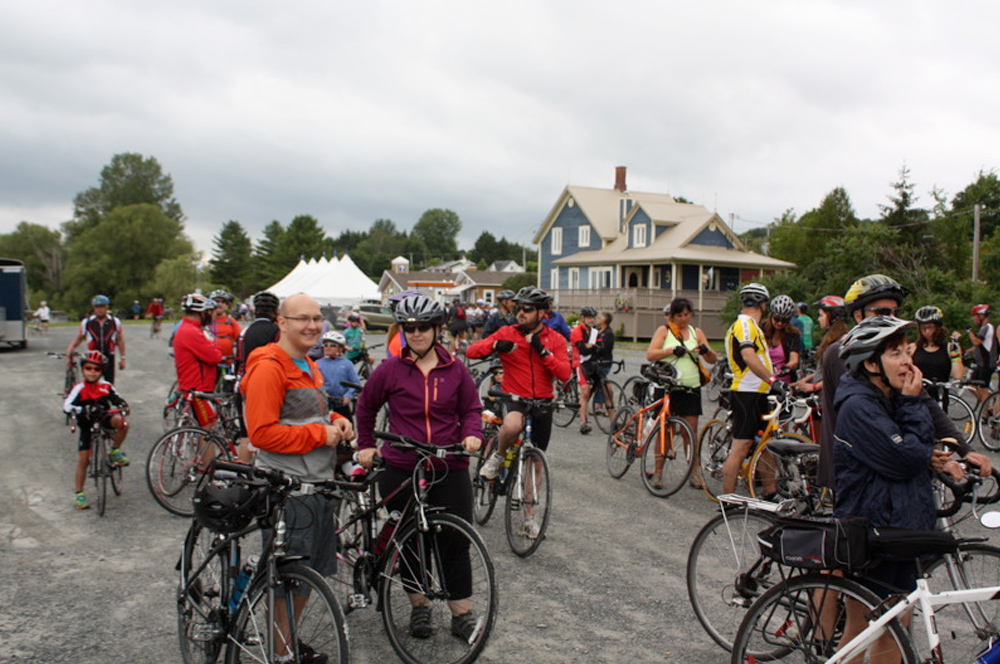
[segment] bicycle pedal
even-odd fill
[[[370,597],[363,593],[356,593],[348,595],[348,607],[353,610],[354,609],[367,608],[371,603]]]
[[[520,500],[515,499],[511,501],[510,506],[511,511],[520,511],[522,505]]]
[[[211,623],[203,623],[195,626],[191,634],[191,640],[199,642],[207,642],[212,641],[221,636],[222,630],[219,625]]]

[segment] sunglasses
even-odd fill
[[[339,344],[331,342],[328,342],[323,344],[324,347],[343,347]]]
[[[871,308],[866,308],[865,311],[867,313],[872,313],[876,315],[887,316],[897,316],[900,308],[884,307],[873,307]]]
[[[417,324],[404,324],[401,326],[404,332],[404,333],[425,332],[429,330],[433,327],[431,324],[423,323]]]
[[[518,305],[516,310],[526,313],[531,313],[537,310],[538,308],[532,305]]]
[[[773,322],[776,323],[780,323],[785,324],[789,322],[789,318],[779,317],[772,317]]]

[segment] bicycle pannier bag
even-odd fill
[[[791,516],[782,518],[776,523],[758,534],[758,541],[762,555],[788,566],[799,568],[828,570],[837,569],[857,569],[868,563],[867,540],[870,523],[866,517],[849,517],[841,519]]]

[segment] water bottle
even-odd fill
[[[234,585],[229,604],[230,612],[235,613],[239,603],[249,583],[249,581],[256,569],[260,557],[252,554],[248,559],[234,581]]]
[[[976,660],[975,660],[977,664],[996,664],[1000,663],[1000,640],[994,642],[986,650],[979,654]]]
[[[384,552],[390,540],[393,535],[401,515],[399,511],[394,510],[389,515],[380,532],[376,541],[375,550],[375,555],[378,556]]]

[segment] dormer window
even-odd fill
[[[647,227],[643,224],[638,224],[633,227],[633,247],[638,248],[645,247],[647,242]]]
[[[590,244],[590,226],[585,225],[579,227],[578,232],[578,246],[581,248],[589,248]]]

